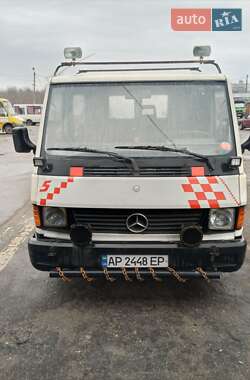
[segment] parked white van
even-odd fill
[[[219,278],[221,273],[237,271],[243,265],[246,249],[246,242],[243,236],[244,213],[247,200],[246,187],[246,177],[242,160],[242,152],[250,147],[250,139],[241,145],[231,86],[216,61],[202,58],[210,53],[210,47],[196,47],[194,51],[195,59],[179,61],[135,62],[76,62],[82,56],[77,49],[66,49],[66,57],[72,56],[72,61],[66,61],[58,67],[48,87],[37,146],[30,141],[26,127],[16,128],[12,132],[16,152],[35,152],[32,182],[32,198],[35,226],[35,232],[28,245],[31,262],[37,270],[48,271],[51,277],[61,277],[66,281],[71,277],[82,276],[87,282],[98,276],[103,276],[110,281],[121,275],[127,282],[136,279],[140,281],[149,276],[158,281],[167,276],[173,276],[181,282],[190,277]],[[61,67],[80,66],[84,68],[74,75],[64,76],[57,75]],[[216,73],[206,72],[206,66],[214,66]]]
[[[40,104],[14,104],[14,109],[16,114],[21,116],[23,118],[27,126],[38,124],[40,123],[42,111],[42,105]]]

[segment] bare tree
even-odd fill
[[[29,88],[22,88],[10,87],[2,91],[0,88],[0,97],[8,99],[12,104],[26,104],[33,103],[33,90]],[[36,103],[43,103],[44,94],[45,90],[37,90],[36,93]]]

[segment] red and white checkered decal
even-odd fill
[[[154,202],[156,208],[161,207],[163,201],[166,207],[173,208],[218,208],[239,206],[241,202],[237,199],[239,196],[239,186],[238,179],[234,176],[223,177],[217,176],[199,176],[181,177],[167,180],[162,178],[162,185],[156,188],[157,197],[152,197],[152,188],[146,180],[142,178],[141,181],[143,190],[139,198],[130,196],[131,189],[135,183],[133,179],[125,186],[123,181],[119,181],[116,179],[103,180],[102,187],[105,190],[102,197],[96,180],[90,181],[77,177],[41,177],[39,182],[39,192],[35,202],[41,206],[49,206],[47,205],[68,207],[73,204],[76,208],[96,204],[104,203],[106,207],[122,204],[126,203],[127,207],[145,207],[145,205]],[[111,180],[114,191],[113,197],[110,194]]]
[[[238,201],[237,201],[228,187],[225,182],[214,176],[208,177],[202,176],[204,177],[190,177],[186,178],[187,183],[181,185],[183,190],[189,197],[188,201],[190,208],[218,208],[223,207],[223,201],[226,201],[228,196],[232,198],[238,206]]]
[[[42,197],[39,202],[40,206],[46,206],[48,200],[53,200],[55,196],[59,195],[61,192],[69,186],[69,184],[74,182],[74,178],[70,177],[65,180],[61,182],[53,188],[51,190],[51,180],[48,180],[44,181],[39,191],[43,193],[44,193]]]

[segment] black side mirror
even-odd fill
[[[26,127],[15,127],[17,128],[13,128],[12,134],[15,150],[16,152],[23,153],[28,153],[32,150],[35,155],[36,148],[36,145],[32,143],[32,142],[29,137],[28,131]]]

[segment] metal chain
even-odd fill
[[[175,269],[171,267],[167,267],[167,269],[179,282],[184,283],[188,280],[181,277]],[[67,277],[66,277],[63,271],[60,267],[57,267],[56,269],[58,273],[60,278],[65,282],[70,282],[73,280]],[[83,267],[80,267],[80,271],[83,278],[85,280],[88,282],[93,282],[94,278],[90,277],[84,269]],[[207,282],[211,282],[210,281],[207,274],[201,267],[196,267],[195,271],[201,274],[202,278],[204,278]],[[106,268],[104,268],[103,271],[107,281],[114,282],[115,278],[111,276]],[[159,282],[163,280],[162,279],[158,277],[155,271],[151,266],[149,269],[153,279]],[[122,272],[126,281],[132,282],[132,280],[129,276],[125,267],[123,269],[122,267]],[[137,267],[134,268],[137,280],[142,281],[144,281]]]
[[[207,274],[201,267],[197,267],[195,271],[199,272],[204,279],[208,282],[210,282],[209,278],[208,278]]]
[[[126,268],[124,268],[126,267],[122,268],[122,272],[126,281],[132,282],[132,280],[128,275]]]
[[[62,271],[60,267],[57,267],[56,269],[58,272],[60,278],[65,282],[71,282],[71,279],[65,276],[63,271]]]
[[[145,281],[144,280],[141,275],[138,268],[136,267],[135,266],[135,271],[137,280],[143,282],[141,281]]]
[[[93,282],[94,280],[94,278],[88,276],[87,272],[85,271],[83,267],[80,267],[80,271],[83,278],[85,280],[88,282]]]
[[[167,267],[167,269],[179,282],[184,283],[186,282],[186,279],[183,278],[175,271],[176,270],[170,267]]]
[[[104,268],[103,271],[107,281],[114,282],[115,280],[115,278],[111,276],[110,275],[108,272],[107,268]]]
[[[162,280],[162,279],[158,277],[155,271],[152,267],[149,267],[149,270],[152,275],[152,278],[156,281],[161,282]]]

